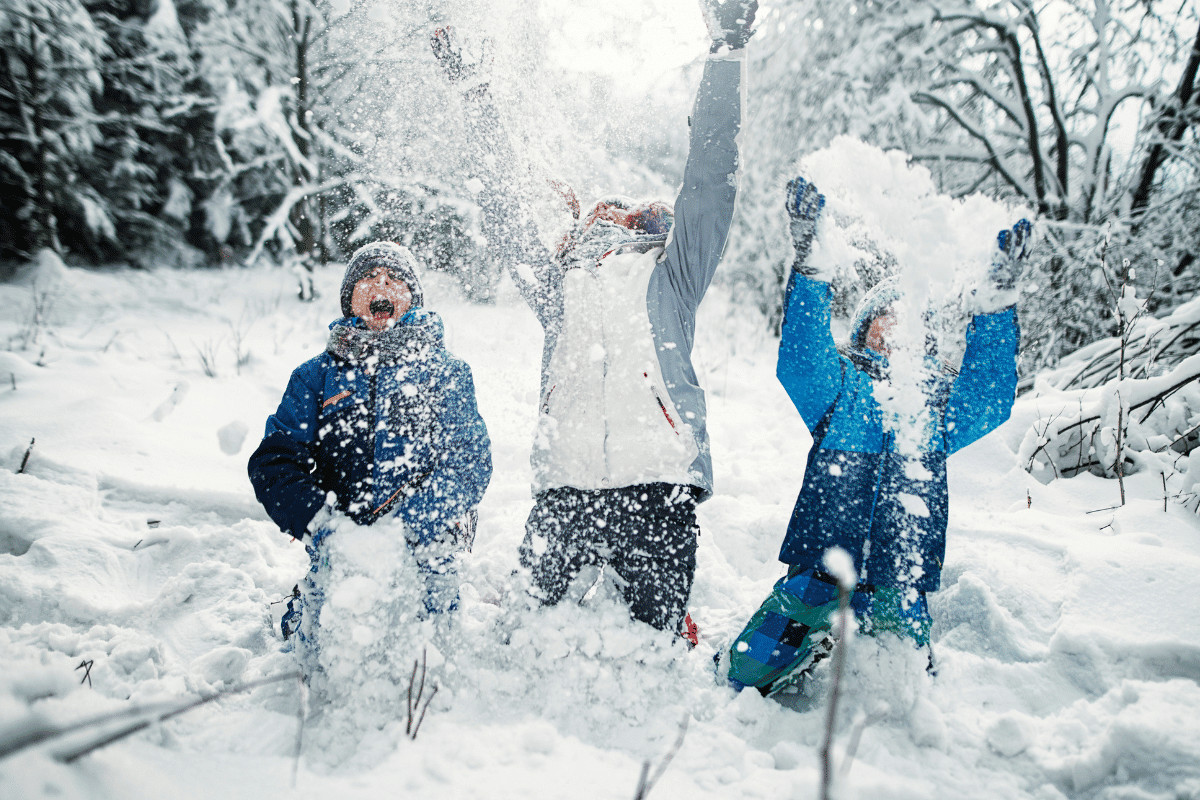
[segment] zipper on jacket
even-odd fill
[[[323,409],[336,404],[345,399],[353,394],[352,390],[347,389],[325,400],[322,405],[322,409]]]
[[[376,452],[378,431],[377,432],[378,422],[376,400],[377,393],[376,388],[378,364],[374,364],[375,368],[368,371],[369,380],[370,430],[371,448],[372,446],[371,459],[372,464],[371,471],[372,484],[370,492],[373,499],[375,487],[379,484],[377,473],[379,459]]]
[[[658,392],[654,387],[650,380],[647,372],[642,373],[663,415],[675,434],[679,436],[680,434],[674,421],[669,413]]]
[[[388,497],[385,501],[371,512],[377,517],[389,509],[397,498],[404,492],[410,488],[414,488],[420,485],[432,474],[432,469],[417,476],[399,488]]]

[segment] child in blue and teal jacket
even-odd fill
[[[277,411],[267,419],[265,436],[248,463],[249,476],[259,500],[282,530],[305,543],[313,563],[304,597],[295,597],[283,622],[285,639],[298,628],[302,606],[308,630],[315,624],[320,604],[312,579],[321,567],[321,544],[336,513],[364,526],[390,517],[401,521],[426,583],[426,613],[450,611],[457,601],[456,554],[470,546],[477,507],[491,478],[490,439],[477,407],[471,370],[445,348],[442,321],[425,308],[414,257],[403,247],[382,241],[358,249],[349,263],[340,291],[342,317],[331,324],[327,350],[295,369]]]
[[[852,557],[859,582],[850,601],[865,633],[892,631],[928,647],[930,621],[925,594],[939,588],[948,515],[946,457],[1002,425],[1010,413],[1017,383],[1016,360],[1019,342],[1015,285],[1029,242],[1030,225],[1024,220],[998,236],[999,249],[990,274],[991,285],[976,294],[977,313],[967,329],[965,354],[957,378],[940,376],[924,389],[934,425],[916,455],[899,452],[872,385],[887,375],[893,305],[900,299],[894,278],[883,282],[865,297],[854,317],[847,354],[840,353],[830,332],[831,275],[821,274],[806,263],[825,198],[799,177],[788,184],[787,204],[796,256],[787,287],[777,375],[813,436],[804,479],[779,556],[789,569],[731,647],[729,677],[736,689],[752,684],[766,695],[794,682],[831,649],[831,617],[838,604],[836,580],[820,569],[827,550],[840,547]]]

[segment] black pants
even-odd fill
[[[531,570],[534,587],[541,602],[550,606],[560,601],[583,565],[609,565],[626,583],[622,590],[633,617],[662,630],[678,630],[683,620],[695,573],[698,529],[696,521],[696,490],[690,486],[661,483],[651,483],[606,490],[554,489],[538,494],[527,522],[527,533],[520,550],[521,564]]]

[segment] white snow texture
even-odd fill
[[[428,275],[427,304],[445,317],[449,347],[470,364],[494,448],[495,476],[482,504],[475,550],[463,560],[460,609],[452,618],[420,621],[412,559],[395,530],[342,528],[331,537],[321,675],[307,693],[293,680],[223,697],[68,764],[56,757],[73,737],[49,740],[0,759],[0,798],[40,798],[631,798],[645,760],[658,766],[689,719],[684,741],[650,796],[657,798],[817,797],[829,670],[785,704],[728,689],[714,670],[713,655],[733,639],[784,569],[775,559],[802,476],[809,436],[774,377],[776,341],[763,336],[764,324],[717,285],[701,309],[694,357],[708,400],[717,493],[698,510],[702,533],[690,609],[702,636],[695,650],[629,619],[611,574],[591,572],[557,608],[533,608],[514,569],[530,502],[528,450],[537,412],[541,330],[507,281],[495,306],[471,306],[437,274]],[[0,475],[0,747],[40,728],[163,701],[182,701],[296,669],[277,628],[283,600],[309,569],[306,553],[268,521],[246,480],[245,461],[295,366],[320,351],[335,308],[340,269],[319,272],[317,303],[299,304],[285,270],[89,271],[45,263],[0,289]],[[1020,400],[1009,424],[950,460],[951,517],[942,590],[930,596],[937,677],[926,674],[926,654],[894,638],[853,638],[834,745],[841,798],[1200,799],[1200,519],[1163,499],[1155,474],[1128,477],[1129,504],[1117,509],[1116,483],[1090,474],[1042,485],[1022,469],[1017,457],[1031,422],[1048,411],[1032,398]],[[1012,223],[1009,212],[977,199],[955,204],[924,191],[904,160],[843,139],[806,165],[838,214],[894,249],[909,288],[929,298],[983,273],[996,230]],[[430,703],[416,740],[406,737],[409,677],[424,654]],[[841,258],[849,240],[830,234],[813,258]],[[49,291],[49,311],[34,315],[37,293]],[[243,334],[236,350],[228,332],[235,321]]]

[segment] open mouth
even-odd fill
[[[392,316],[395,310],[395,306],[391,301],[384,298],[377,298],[371,301],[369,309],[373,318],[388,318]]]

